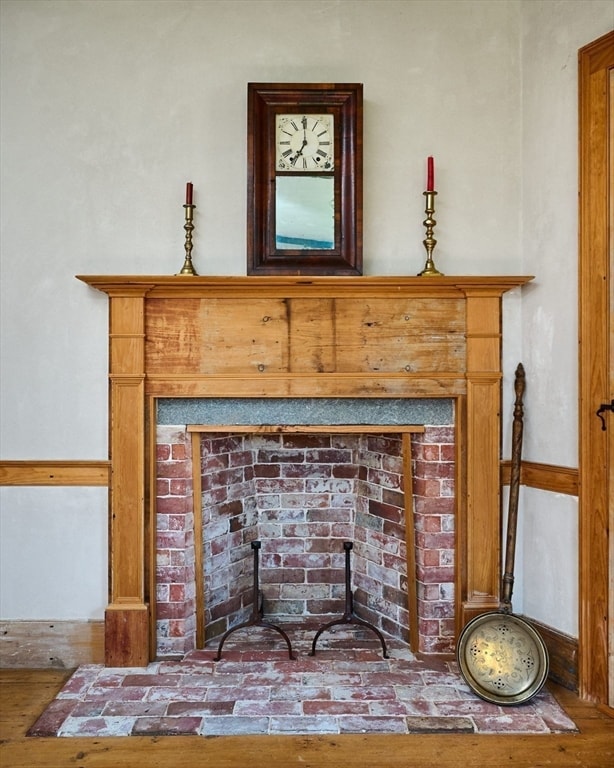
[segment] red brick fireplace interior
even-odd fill
[[[338,433],[331,427],[248,429],[224,432],[204,427],[157,426],[157,607],[156,645],[158,657],[182,655],[247,620],[252,608],[253,569],[250,542],[261,541],[259,582],[264,596],[266,617],[280,625],[289,621],[313,628],[343,613],[345,593],[344,541],[352,541],[352,587],[355,612],[386,634],[411,644],[414,651],[451,653],[454,641],[455,454],[453,426],[407,427],[348,427]],[[201,467],[194,484],[194,466]]]

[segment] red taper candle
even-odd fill
[[[192,182],[188,182],[186,185],[186,200],[185,204],[188,205],[192,205],[193,195],[193,186]]]
[[[434,191],[434,160],[432,156],[427,157],[427,182],[426,191]]]

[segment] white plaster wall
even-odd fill
[[[362,81],[365,89],[365,274],[415,274],[424,264],[423,196],[425,156],[436,156],[438,267],[448,274],[539,273],[539,284],[525,297],[518,292],[506,299],[505,371],[509,380],[521,350],[540,406],[549,386],[568,406],[562,418],[552,403],[527,430],[529,459],[574,465],[574,455],[537,439],[537,432],[549,432],[555,446],[575,439],[574,392],[557,393],[565,379],[575,381],[575,329],[570,302],[561,307],[559,298],[575,293],[575,250],[559,232],[548,242],[541,226],[575,195],[575,148],[569,126],[575,123],[575,56],[577,47],[609,30],[611,2],[599,0],[566,3],[475,0],[121,0],[2,0],[1,8],[1,315],[1,459],[103,459],[107,456],[106,297],[74,279],[75,274],[173,274],[183,263],[183,193],[186,180],[195,183],[195,265],[201,274],[245,274],[246,90],[247,81]],[[28,598],[5,601],[17,583],[27,582],[26,596],[62,577],[62,539],[54,531],[55,517],[40,514],[40,507],[82,509],[83,489],[14,489],[2,490],[2,558],[20,546],[0,584],[8,618],[74,618],[74,612],[49,595],[33,611]],[[73,586],[83,619],[102,615],[100,593],[106,590],[106,567],[94,557],[91,566]],[[104,550],[106,525],[98,498],[91,501],[95,524],[74,523],[75,541]],[[538,109],[542,97],[566,132],[538,152],[548,120]],[[39,541],[47,541],[55,566],[41,571]],[[548,345],[548,327],[555,328],[556,357]],[[535,220],[531,192],[544,209]],[[574,209],[564,223],[573,227]]]
[[[529,461],[578,468],[577,398],[578,392],[577,339],[578,266],[577,167],[578,117],[577,50],[614,28],[614,1],[576,3],[569,0],[551,0],[547,2],[523,2],[521,18],[522,118],[522,180],[521,273],[536,275],[535,281],[522,292],[522,358],[527,376],[523,457]],[[515,606],[531,617],[576,637],[578,628],[578,498],[524,488],[520,513],[525,518],[519,538],[519,553],[522,582],[516,593]],[[514,372],[511,366],[509,370],[509,390]]]
[[[515,609],[522,607],[522,613],[571,636],[577,637],[578,631],[578,507],[576,498],[561,494],[553,494],[535,489],[524,488],[521,496],[523,520],[519,538],[523,552],[522,561],[522,580],[518,592],[521,596],[521,603],[515,602]]]
[[[522,272],[536,275],[534,283],[522,294],[523,353],[531,399],[525,453],[526,459],[576,468],[578,460],[577,432],[578,244],[578,127],[577,50],[614,27],[614,2],[575,3],[568,0],[552,0],[548,2],[527,2],[523,4],[521,44],[522,48]]]
[[[107,588],[105,578],[107,558],[107,492],[105,488],[73,488],[68,492],[62,488],[30,488],[2,487],[0,491],[0,538],[2,542],[2,556],[0,560],[0,616],[4,619],[97,619],[102,616],[107,603]]]
[[[575,497],[520,486],[512,601],[514,612],[537,620],[573,637],[578,636],[578,505]],[[506,545],[509,504],[509,489],[505,487],[502,494],[503,511],[502,536],[502,570],[505,570]]]

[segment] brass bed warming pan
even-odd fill
[[[457,645],[456,654],[462,676],[472,691],[484,700],[501,705],[514,705],[527,702],[541,690],[548,676],[549,664],[548,652],[543,640],[534,627],[525,620],[512,614],[512,596],[514,576],[514,566],[521,460],[523,423],[523,407],[522,402],[525,386],[525,374],[523,366],[519,363],[515,375],[515,400],[512,439],[511,472],[505,565],[499,610],[479,615],[470,621],[461,632]]]

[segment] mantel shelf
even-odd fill
[[[456,296],[468,293],[481,292],[499,295],[534,280],[533,276],[442,276],[438,277],[380,276],[186,276],[174,275],[158,276],[136,275],[76,275],[78,279],[93,287],[110,295],[175,296],[189,297],[207,295],[220,297],[248,295],[271,296],[317,296],[321,297],[388,296],[410,295],[415,296]]]

